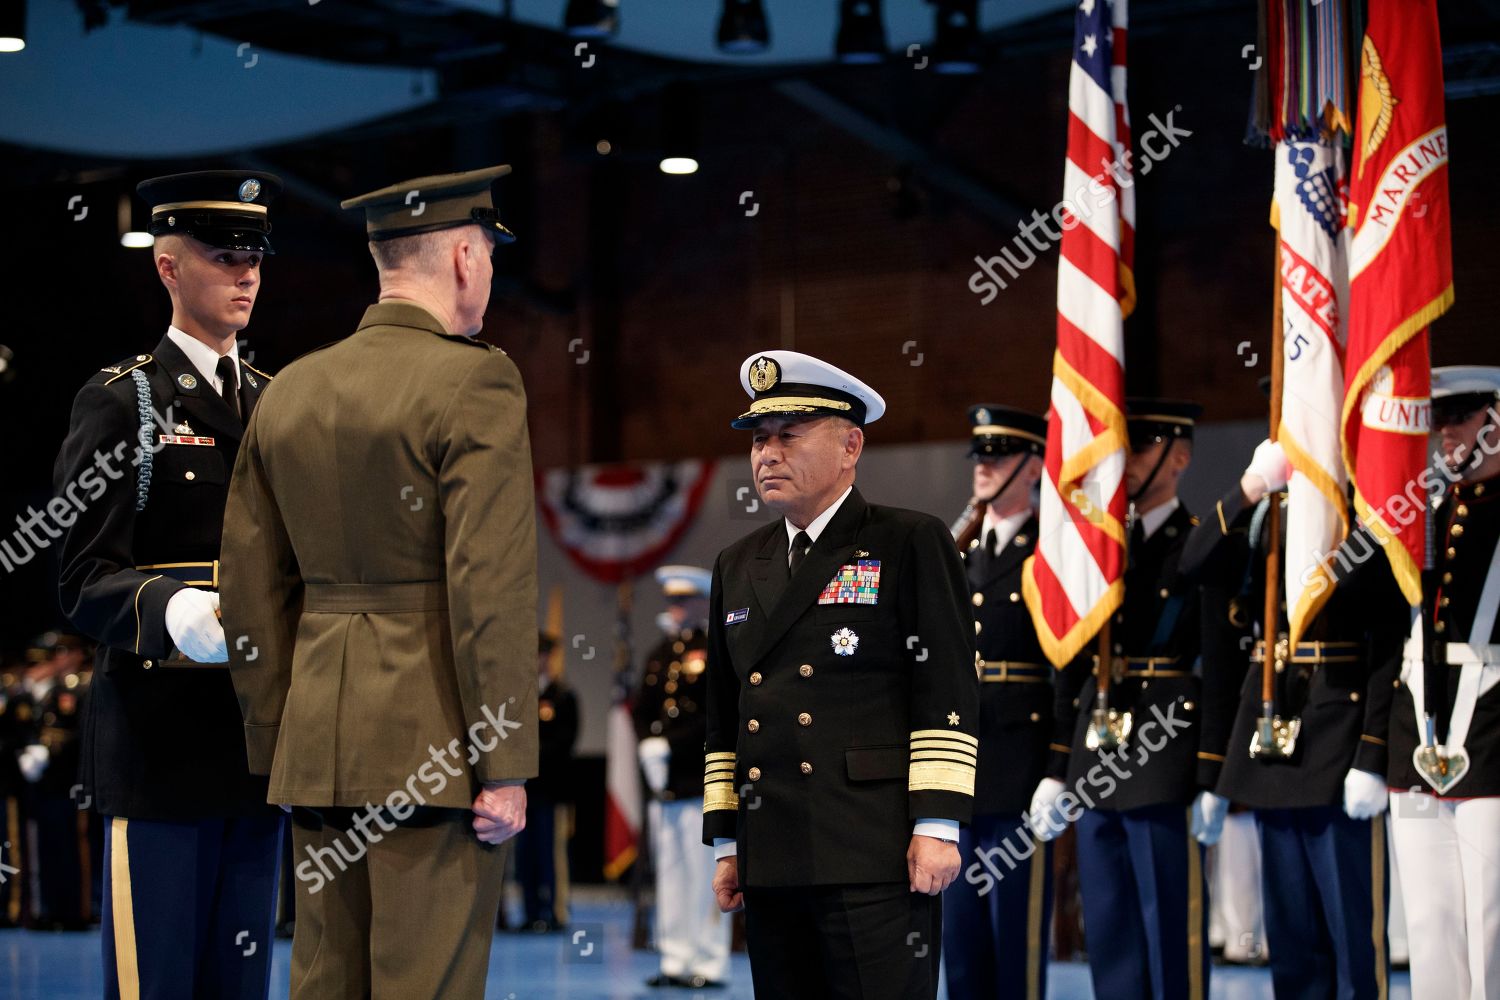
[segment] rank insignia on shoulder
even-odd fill
[[[101,368],[100,371],[115,374],[122,374],[122,367],[119,365],[110,365]]]
[[[880,575],[880,560],[860,559],[853,563],[841,566],[832,579],[825,587],[819,597],[818,604],[877,604]]]
[[[725,619],[725,624],[730,625],[742,623],[748,619],[749,612],[749,608],[743,608],[727,613]]]
[[[859,636],[848,628],[841,628],[830,636],[832,648],[837,655],[852,656],[856,650],[859,642]]]

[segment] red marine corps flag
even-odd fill
[[[1064,201],[1063,232],[1058,270],[1058,343],[1055,355],[1036,554],[1025,563],[1022,588],[1043,650],[1055,666],[1063,667],[1089,642],[1122,601],[1126,512],[1123,319],[1133,302],[1132,255],[1134,220],[1133,180],[1130,175],[1130,136],[1125,89],[1126,0],[1082,0],[1075,13],[1075,38],[1069,84],[1069,129],[1065,170],[1065,192],[1102,191],[1096,203]]]
[[[1434,0],[1372,3],[1362,53],[1353,168],[1350,181],[1350,323],[1342,420],[1345,461],[1355,486],[1355,505],[1361,519],[1381,541],[1406,598],[1415,606],[1421,598],[1419,574],[1424,555],[1425,497],[1411,486],[1427,465],[1426,445],[1430,419],[1430,368],[1427,328],[1453,301],[1448,190],[1448,154],[1438,22]]]

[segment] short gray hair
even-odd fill
[[[446,229],[368,242],[369,249],[379,271],[402,270],[430,273],[442,264],[442,258],[453,242],[454,229]]]

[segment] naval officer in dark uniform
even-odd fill
[[[884,400],[861,380],[818,359],[788,350],[747,357],[739,372],[752,405],[733,425],[751,432],[751,470],[760,499],[782,517],[723,550],[714,566],[707,670],[709,694],[703,835],[719,857],[713,888],[723,910],[745,907],[748,946],[756,995],[780,998],[931,998],[936,994],[941,936],[940,894],[959,872],[958,828],[972,813],[979,716],[973,620],[962,564],[944,523],[922,513],[868,504],[853,485],[866,425],[884,413]]]
[[[1183,572],[1217,579],[1237,575],[1242,583],[1224,608],[1204,609],[1204,676],[1225,678],[1239,690],[1238,705],[1216,793],[1255,812],[1261,850],[1262,895],[1272,978],[1277,998],[1378,998],[1387,994],[1385,809],[1386,737],[1402,635],[1409,615],[1386,558],[1378,552],[1356,574],[1332,587],[1294,648],[1288,647],[1284,618],[1270,631],[1264,625],[1266,547],[1271,544],[1261,502],[1277,502],[1292,470],[1279,445],[1263,441],[1241,479],[1192,532],[1182,558]],[[1275,712],[1285,720],[1297,720],[1294,741],[1264,748],[1257,739],[1261,716],[1264,643],[1240,643],[1254,623],[1263,637],[1272,630]]]
[[[1424,584],[1423,627],[1408,638],[1390,723],[1390,774],[1393,852],[1399,874],[1407,919],[1413,997],[1492,998],[1500,995],[1500,646],[1495,625],[1500,602],[1500,367],[1454,366],[1432,369],[1432,423],[1441,451],[1441,499],[1431,513],[1435,564]],[[1432,713],[1434,752],[1424,751],[1426,714]],[[1432,644],[1424,670],[1424,641]]]
[[[1035,493],[1042,469],[1046,430],[1045,418],[1011,407],[989,404],[970,408],[973,495],[983,506],[975,536],[962,550],[975,618],[981,698],[978,765],[972,825],[960,832],[960,851],[965,873],[944,892],[944,963],[949,996],[984,1000],[1038,1000],[1046,995],[1047,946],[1051,904],[1051,846],[1027,836],[1024,818],[1032,792],[1046,774],[1052,723],[1052,668],[1041,649],[1029,611],[1021,598],[1022,566],[1035,549],[1038,533]]]
[[[1229,803],[1212,792],[1224,753],[1233,701],[1210,696],[1197,672],[1200,641],[1199,582],[1178,571],[1181,551],[1196,520],[1178,498],[1177,485],[1191,459],[1193,426],[1201,407],[1186,401],[1133,398],[1126,403],[1130,444],[1125,473],[1132,511],[1123,603],[1112,622],[1109,674],[1102,700],[1099,671],[1082,660],[1068,666],[1055,681],[1055,751],[1032,803],[1032,823],[1039,837],[1060,834],[1067,815],[1058,803],[1066,788],[1087,806],[1078,817],[1078,865],[1091,974],[1097,997],[1201,1000],[1208,991],[1207,911],[1204,891],[1203,846],[1217,840]],[[1114,713],[1107,725],[1096,725],[1096,710]]]
[[[137,192],[151,208],[155,268],[172,301],[172,326],[151,353],[135,354],[98,372],[78,393],[55,471],[56,495],[68,505],[60,547],[60,602],[76,628],[100,643],[82,744],[81,783],[106,822],[103,946],[106,998],[265,997],[268,986],[274,895],[283,814],[265,804],[266,780],[250,775],[218,611],[218,559],[229,478],[246,420],[269,378],[239,357],[236,335],[249,323],[270,245],[268,207],[282,186],[273,175],[246,171],[204,171],[143,181]]]

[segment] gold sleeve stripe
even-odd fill
[[[1067,753],[1071,753],[1071,746],[1054,743],[1049,743],[1049,749],[1056,752]]]
[[[1368,734],[1362,734],[1361,738],[1362,740],[1373,744],[1382,746],[1386,745],[1386,741],[1378,737]]]
[[[930,729],[911,732],[911,738],[914,743],[920,739],[939,739],[956,741],[977,748],[978,744],[978,737],[954,730]]]
[[[975,772],[973,766],[934,761],[919,761],[913,760],[909,773],[909,791],[947,791],[972,796],[974,792]]]
[[[959,766],[976,767],[976,761],[974,757],[931,750],[912,751],[911,761],[947,761]]]
[[[705,786],[703,810],[704,814],[716,811],[733,811],[737,809],[738,803],[736,791],[732,781],[710,783]]]
[[[970,744],[953,741],[933,739],[916,739],[911,742],[912,749],[938,749],[973,756],[977,755],[977,747]]]
[[[728,752],[714,752],[705,754],[705,761],[711,763],[716,762],[727,761],[733,763],[736,759],[736,754],[733,750]]]
[[[1205,751],[1198,751],[1196,756],[1200,759],[1223,763],[1227,758],[1223,755],[1216,754]]]

